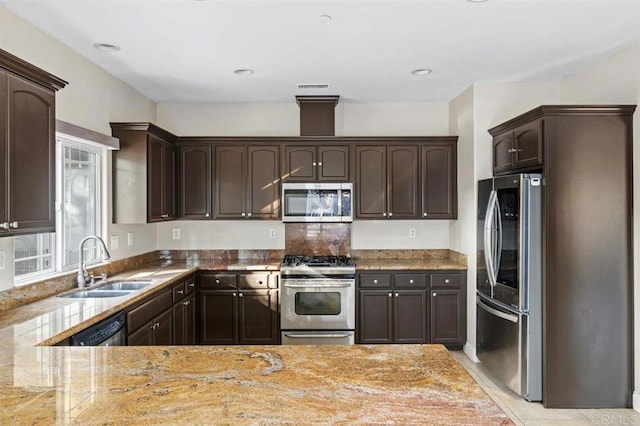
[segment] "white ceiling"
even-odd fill
[[[160,0],[0,0],[1,4],[156,102],[292,102],[295,95],[316,94],[341,95],[341,102],[447,102],[475,82],[553,82],[573,73],[631,43],[640,41],[640,0],[490,0],[480,3],[458,0],[369,1],[359,0],[222,1]],[[332,87],[322,91],[297,89],[297,83],[329,83]],[[122,49],[114,53],[101,52],[93,47],[95,41],[118,45]],[[412,76],[410,70],[428,67],[434,71],[428,76]],[[256,71],[252,76],[237,76],[232,70],[247,67]],[[319,15],[332,16],[331,22],[324,22]]]

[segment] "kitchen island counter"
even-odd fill
[[[356,345],[352,346],[248,346],[152,347],[47,347],[3,349],[0,382],[3,397],[0,418],[2,424],[270,424],[388,423],[405,424],[513,424],[442,345]]]

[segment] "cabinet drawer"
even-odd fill
[[[461,288],[463,284],[463,274],[457,273],[432,273],[430,276],[430,284],[431,288],[438,287],[452,288],[451,287],[457,288]]]
[[[189,294],[193,293],[195,290],[195,282],[196,280],[195,275],[192,275],[192,276],[186,279],[185,283],[186,289],[186,293]]]
[[[395,288],[422,288],[426,287],[427,282],[427,278],[426,274],[412,273],[399,273],[395,275]]]
[[[235,289],[237,286],[237,274],[232,274],[217,273],[213,274],[203,274],[199,276],[200,282],[200,288],[213,289]]]
[[[276,274],[264,273],[252,273],[250,274],[243,274],[239,275],[238,280],[239,288],[244,289],[276,288],[278,287],[278,280]]]
[[[390,288],[391,284],[391,274],[360,274],[359,277],[359,286],[362,288]]]
[[[187,295],[186,281],[184,281],[177,284],[176,284],[172,287],[173,299],[173,303],[175,303],[183,299]]]
[[[127,313],[127,325],[128,333],[131,333],[164,311],[170,308],[172,304],[172,289],[167,289],[153,298]]]

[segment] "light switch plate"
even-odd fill
[[[275,239],[276,237],[276,229],[274,228],[270,228],[269,231],[269,238],[271,239]]]
[[[133,246],[133,232],[128,232],[127,235],[127,245],[129,246]]]
[[[180,240],[181,238],[181,229],[179,228],[173,228],[172,231],[172,238],[175,240]]]
[[[4,270],[6,267],[6,250],[0,250],[0,270]]]
[[[416,228],[409,228],[409,238],[416,238]]]
[[[117,235],[112,235],[111,238],[111,250],[117,250],[119,247],[119,239]]]

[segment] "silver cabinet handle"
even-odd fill
[[[445,279],[445,283],[447,284],[451,282],[450,281],[449,279]]]
[[[377,284],[378,282],[377,278],[376,280],[375,278],[373,281],[374,284]]]
[[[195,287],[195,283],[189,283],[189,287]]]
[[[14,229],[18,229],[19,225],[18,222],[14,221],[10,223],[9,226]]]
[[[392,293],[388,293],[388,297],[392,297]]]
[[[313,162],[312,165],[313,166],[315,167],[317,164],[316,162]]]
[[[382,214],[383,217],[386,217],[387,215],[386,211],[385,213],[384,211]]]
[[[322,166],[322,162],[318,162],[318,166]]]
[[[389,212],[388,216],[391,217],[393,216],[393,213],[391,212]]]
[[[413,278],[412,280],[411,278],[409,281],[410,284],[413,284],[414,282]]]
[[[431,294],[433,295],[431,296],[434,296],[435,298],[436,294],[435,292]]]
[[[247,215],[243,212],[242,214],[241,212],[241,216],[244,217]]]
[[[247,216],[250,217],[252,216],[252,213],[247,213]]]
[[[220,284],[220,280],[218,279],[215,280],[216,284]]]
[[[399,297],[399,293],[396,292],[395,295],[396,298]]]
[[[189,299],[188,301],[183,302],[184,307],[185,306],[188,306],[190,303]]]
[[[523,149],[509,148],[508,151],[508,153],[512,153],[521,152],[522,150]]]
[[[210,213],[206,213],[205,216],[206,217],[210,217]]]
[[[0,229],[5,230],[9,230],[10,228],[9,222],[5,222],[1,224],[0,225]]]
[[[177,293],[180,294],[184,294],[184,290],[178,290]]]
[[[427,217],[427,213],[425,213],[427,212],[423,213],[423,217]]]
[[[239,293],[239,297],[243,297],[243,294],[241,293]]]

